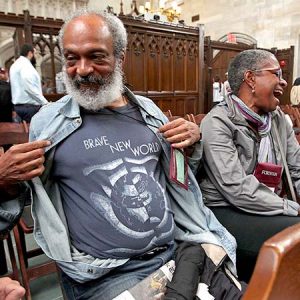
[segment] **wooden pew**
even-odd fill
[[[292,300],[298,300],[300,296],[300,223],[298,224],[287,228],[269,239],[265,242],[260,250],[253,274],[245,294],[242,300],[281,300],[285,299]]]

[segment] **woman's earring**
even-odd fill
[[[254,95],[255,91],[255,87],[252,88],[252,92]]]

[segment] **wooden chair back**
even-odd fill
[[[248,287],[242,300],[251,300],[255,299],[264,300],[280,300],[284,299],[293,300],[299,299],[300,291],[300,224],[297,224],[282,231],[266,241],[260,250],[256,265]]]
[[[191,122],[194,122],[195,124],[200,125],[202,121],[206,115],[207,114],[196,114],[198,115],[191,114],[187,114],[186,117],[187,120]]]
[[[4,122],[0,122],[0,146],[3,145],[8,145],[24,143],[28,141],[29,135],[28,125],[26,122],[20,123]]]
[[[171,110],[168,110],[163,112],[167,118],[173,117],[172,116],[172,114]]]
[[[172,121],[176,119],[180,118],[180,116],[173,116],[172,112],[170,111],[172,110],[170,110],[162,112],[166,115],[165,116],[170,120],[168,121]]]

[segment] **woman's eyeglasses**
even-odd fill
[[[282,71],[282,69],[274,68],[267,68],[263,69],[253,70],[253,72],[258,72],[267,71],[271,72],[271,73],[276,75],[279,79],[279,80],[283,80]]]

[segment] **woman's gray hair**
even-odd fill
[[[230,64],[228,71],[228,81],[231,88],[233,94],[237,96],[244,79],[244,75],[246,71],[251,70],[257,70],[261,69],[263,64],[270,60],[273,55],[272,53],[265,50],[252,49],[250,50],[246,50],[241,52],[236,56],[234,58]]]
[[[113,41],[114,55],[116,58],[120,58],[125,53],[127,44],[127,33],[123,23],[119,18],[114,15],[110,13],[105,12],[101,12],[93,10],[82,9],[77,11],[65,20],[65,22],[59,32],[59,37],[58,35],[60,49],[63,53],[63,38],[66,26],[73,20],[79,17],[84,16],[88,16],[95,15],[104,20],[107,25],[110,32],[112,36]]]

